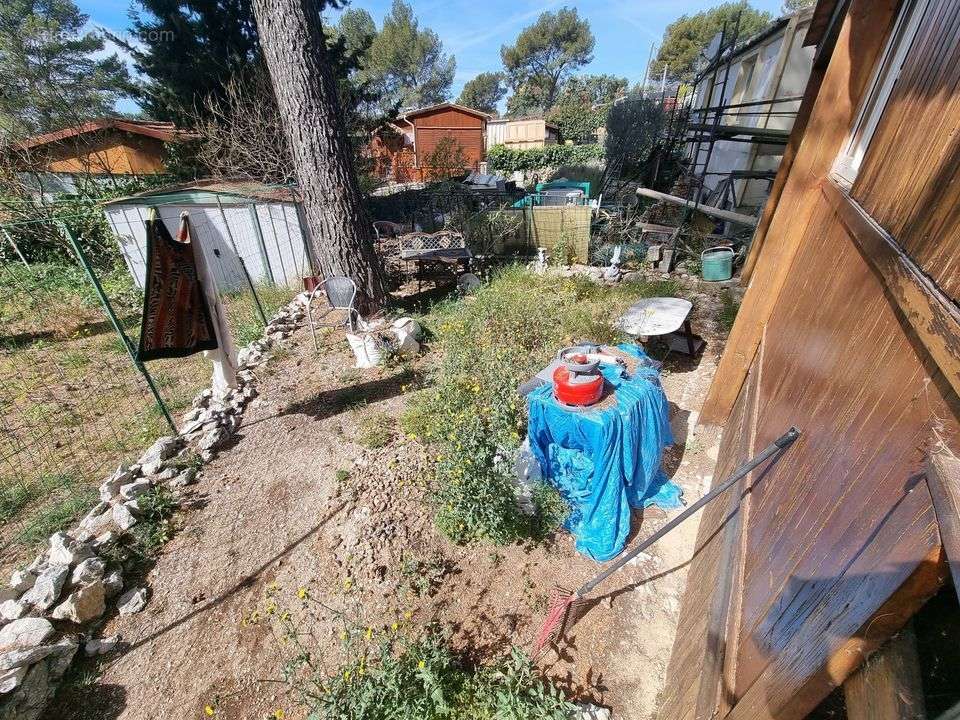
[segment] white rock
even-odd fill
[[[12,650],[19,650],[38,647],[54,633],[54,629],[50,622],[43,618],[32,617],[15,620],[0,630],[0,652],[6,652]]]
[[[52,607],[59,597],[70,573],[70,566],[65,564],[55,564],[50,566],[40,574],[32,588],[22,596],[21,601],[33,607],[42,612]]]
[[[137,462],[142,466],[168,459],[175,454],[179,446],[179,441],[177,437],[173,436],[165,436],[157,439],[154,443],[141,457]],[[148,474],[144,468],[142,467],[143,474]]]
[[[196,478],[197,472],[195,468],[187,468],[169,482],[169,486],[174,489],[183,488],[196,482]]]
[[[31,588],[36,580],[36,575],[26,570],[19,570],[12,573],[10,580],[10,586],[18,597]]]
[[[160,472],[163,467],[163,461],[158,459],[147,463],[142,466],[143,476],[153,476]]]
[[[206,406],[213,394],[212,389],[205,389],[199,393],[194,399],[192,403],[194,408],[202,408]]]
[[[0,694],[6,694],[11,692],[20,686],[29,668],[28,666],[22,666],[3,671],[0,675]]]
[[[121,530],[127,530],[134,526],[137,521],[128,507],[124,504],[118,504],[113,506],[112,512],[113,520]]]
[[[99,490],[101,501],[108,502],[118,493],[120,486],[130,481],[134,475],[130,468],[121,465],[100,485]]]
[[[195,407],[185,413],[181,417],[181,425],[189,423],[197,419],[201,413],[203,409]]]
[[[47,569],[48,563],[45,553],[36,557],[27,568],[27,572],[31,573],[35,576],[39,576],[43,570]]]
[[[139,502],[136,498],[132,500],[129,500],[123,503],[123,506],[127,508],[134,516],[138,516],[140,513],[140,509]]]
[[[228,433],[221,428],[216,428],[204,434],[198,444],[201,451],[208,450],[212,450],[218,445],[228,438]]]
[[[121,498],[125,500],[131,500],[149,491],[151,487],[151,480],[145,478],[141,478],[131,483],[121,486],[119,492]]]
[[[82,586],[70,594],[67,599],[53,610],[52,617],[56,619],[67,620],[77,624],[81,624],[101,616],[105,610],[105,591],[102,581],[96,581],[90,584]]]
[[[173,467],[167,467],[157,474],[153,478],[155,482],[166,482],[174,478],[177,474],[177,469]]]
[[[96,557],[92,557],[80,562],[74,569],[70,581],[71,585],[76,585],[87,584],[100,581],[102,580],[106,569],[106,565],[104,561]]]
[[[103,581],[106,598],[111,598],[119,594],[123,588],[123,580],[122,575],[119,571],[115,570],[107,574]]]
[[[141,611],[145,608],[147,601],[147,588],[134,588],[121,595],[117,602],[117,606],[119,614],[126,615],[137,613]]]
[[[86,528],[90,528],[109,507],[109,500],[102,500],[98,504],[93,507],[83,518],[80,522],[80,526]]]
[[[111,546],[117,541],[118,537],[117,532],[109,531],[97,536],[92,543],[92,547],[97,554],[102,554],[104,550],[105,550]],[[111,522],[112,520],[112,509],[111,511]]]
[[[58,532],[50,537],[49,562],[53,565],[72,565],[92,556],[93,552],[89,546],[76,540],[66,533]]]
[[[588,703],[578,704],[573,720],[612,720],[612,712],[608,709]]]
[[[84,648],[84,652],[88,657],[92,657],[105,654],[114,650],[117,646],[120,640],[120,635],[116,634],[111,636],[100,639],[91,639],[86,642]]]
[[[26,603],[15,600],[8,600],[0,604],[0,618],[6,621],[10,621],[19,619],[25,617],[28,613],[30,609]]]
[[[81,523],[81,528],[95,536],[111,526],[113,522],[112,510],[109,504],[105,503],[99,503],[98,508],[101,504],[104,508],[97,516],[93,517],[87,516]]]

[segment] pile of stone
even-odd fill
[[[192,409],[182,417],[180,435],[159,437],[134,464],[119,466],[99,487],[100,502],[72,529],[51,535],[47,548],[29,566],[13,573],[8,587],[0,587],[0,719],[34,720],[39,718],[82,642],[88,657],[109,652],[119,644],[119,637],[94,638],[88,628],[106,614],[108,603],[114,603],[120,616],[139,612],[147,606],[148,589],[139,587],[125,589],[121,570],[110,563],[111,552],[141,519],[140,503],[144,495],[159,487],[167,487],[176,498],[199,479],[198,468],[213,458],[239,428],[246,405],[257,396],[254,369],[266,361],[272,347],[288,339],[305,317],[306,295],[300,295],[269,322],[264,337],[239,350],[238,386],[218,396],[208,388],[195,397]]]

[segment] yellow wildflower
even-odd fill
[[[351,673],[348,669],[343,673],[343,677],[345,681],[349,682],[351,677]]]
[[[398,630],[399,626],[400,625],[396,622],[393,622],[391,626],[392,631],[396,632]]]
[[[349,590],[352,586],[352,580],[351,578],[347,578],[343,581],[343,585],[345,589]]]
[[[371,640],[373,633],[373,629],[372,627],[368,627],[366,633],[366,639],[367,641]]]
[[[425,667],[425,662],[424,660],[420,660],[418,663],[418,668],[419,670],[423,670]]]
[[[348,633],[344,630],[343,632],[342,630],[339,636],[341,640],[342,641],[346,641],[348,637]]]
[[[284,710],[278,708],[274,711],[273,716],[276,720],[282,720],[285,718],[285,714]]]
[[[210,705],[205,705],[204,710],[205,715],[210,716],[214,716],[215,712],[214,708]]]
[[[409,620],[410,620],[412,616],[412,612],[408,610],[404,614],[404,619]]]
[[[297,597],[302,600],[307,599],[309,595],[308,590],[304,587],[300,587],[297,591]]]

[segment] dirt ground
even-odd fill
[[[283,610],[289,608],[303,640],[323,664],[335,669],[343,621],[383,632],[435,622],[452,630],[453,644],[481,658],[502,652],[511,645],[530,648],[555,584],[576,588],[599,568],[575,552],[571,536],[561,531],[551,542],[499,548],[453,546],[435,531],[421,481],[424,449],[402,435],[396,425],[409,393],[422,382],[429,356],[415,368],[354,371],[346,344],[331,337],[318,356],[306,331],[299,330],[289,348],[259,372],[261,396],[250,405],[235,442],[205,469],[178,521],[179,529],[147,576],[152,599],[142,614],[108,619],[99,634],[121,633],[122,649],[97,661],[85,660],[60,693],[48,718],[137,720],[205,717],[208,704],[217,718],[260,719],[282,709],[288,719],[306,715],[279,680],[293,650],[278,637],[267,594]],[[612,707],[616,719],[645,720],[652,716],[664,678],[689,560],[695,548],[695,517],[596,590],[598,601],[572,629],[560,648],[547,650],[537,662],[572,695]],[[662,375],[677,444],[665,456],[664,466],[690,502],[701,496],[710,483],[718,438],[712,434],[693,435],[697,415],[715,369],[723,333],[715,324],[718,303],[712,295],[698,295],[693,328],[708,339],[707,350],[695,360],[669,356]],[[667,521],[667,512],[651,509],[635,515],[631,546]],[[365,432],[388,417],[386,436],[371,443]],[[307,617],[300,592],[322,603]]]

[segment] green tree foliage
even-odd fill
[[[784,0],[782,4],[782,12],[785,14],[789,14],[814,5],[817,0]]]
[[[605,152],[607,159],[607,169],[616,168],[619,174],[616,178],[605,178],[603,185],[607,186],[615,181],[620,184],[634,180],[645,181],[649,179],[658,153],[668,157],[675,149],[666,145],[679,139],[664,138],[667,116],[660,103],[637,92],[633,92],[625,99],[613,105],[608,114],[606,126]]]
[[[229,2],[214,0],[136,0],[139,8],[131,12],[131,30],[140,42],[135,43],[116,38],[132,54],[136,70],[147,78],[140,89],[139,103],[148,114],[156,118],[186,124],[193,109],[200,106],[207,97],[222,98],[228,81],[234,76],[252,72],[263,61],[250,0],[233,0]]]
[[[0,134],[17,136],[53,130],[111,113],[117,100],[129,94],[131,89],[126,68],[118,56],[99,57],[104,49],[104,39],[94,32],[82,32],[88,17],[80,12],[72,0],[5,0],[0,5],[0,74],[3,84],[0,94]]]
[[[562,141],[570,140],[579,144],[596,142],[596,130],[604,126],[611,103],[626,92],[628,81],[624,78],[604,74],[574,76],[567,81],[556,104],[547,114],[547,119],[558,126]]]
[[[504,74],[497,72],[482,72],[466,83],[457,101],[461,105],[492,114],[497,114],[497,105],[503,98],[507,91],[504,85]]]
[[[543,12],[534,24],[522,30],[514,45],[501,47],[501,58],[508,75],[510,84],[516,94],[521,95],[521,100],[508,104],[508,114],[515,115],[526,114],[536,105],[541,112],[553,106],[563,84],[572,72],[591,61],[595,41],[587,20],[579,17],[576,9],[563,8],[555,13]]]
[[[733,34],[739,14],[739,39],[744,39],[756,33],[773,19],[769,13],[753,9],[746,0],[727,2],[705,11],[692,15],[683,15],[667,27],[659,50],[651,66],[651,74],[661,73],[665,64],[670,77],[677,80],[688,81],[695,75],[697,65],[712,38],[727,25],[727,32]]]
[[[398,108],[422,106],[444,101],[448,97],[455,70],[455,58],[443,53],[443,47],[438,35],[428,28],[421,28],[410,5],[402,0],[394,0],[390,13],[385,17],[382,28],[372,39],[360,62],[359,76],[379,97],[377,104],[382,114],[388,114]],[[350,21],[366,32],[370,27],[363,18],[362,24],[355,15]]]

